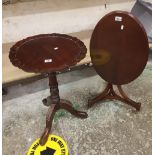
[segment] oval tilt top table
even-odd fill
[[[40,140],[40,144],[43,145],[45,144],[48,138],[52,125],[53,118],[56,111],[62,108],[74,115],[81,118],[87,118],[87,113],[75,110],[70,102],[66,100],[60,99],[58,85],[56,75],[56,71],[59,71],[67,69],[71,66],[75,65],[78,62],[85,57],[87,50],[83,42],[78,39],[77,38],[62,34],[42,34],[35,36],[29,37],[16,43],[10,50],[9,56],[10,60],[14,66],[18,67],[23,70],[27,72],[44,73],[48,73],[49,78],[50,96],[46,98],[48,99],[43,99],[43,103],[46,105],[50,105],[46,118],[46,127],[43,134],[42,135]]]
[[[92,106],[97,102],[101,100],[108,99],[116,99],[133,106],[136,110],[140,110],[141,103],[137,103],[128,98],[126,94],[122,91],[121,85],[126,84],[134,80],[141,74],[144,69],[148,59],[149,49],[147,36],[143,27],[139,21],[135,17],[129,13],[121,11],[115,11],[108,14],[101,19],[97,24],[92,34],[90,45],[90,54],[94,68],[101,78],[108,82],[108,84],[104,91],[98,96],[88,102],[88,107]],[[116,94],[113,88],[113,85],[117,85],[119,91],[121,95]]]

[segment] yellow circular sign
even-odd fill
[[[29,155],[68,155],[68,150],[67,145],[63,139],[61,137],[53,135],[49,135],[47,142],[44,146],[42,146],[39,144],[39,140],[41,139],[38,139],[33,143],[29,149],[28,153],[26,154]]]

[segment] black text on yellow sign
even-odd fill
[[[47,142],[44,146],[41,146],[39,143],[39,139],[36,140],[31,146],[28,151],[27,155],[68,155],[68,150],[67,145],[63,139],[61,137],[53,135],[50,135]]]

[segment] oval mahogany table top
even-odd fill
[[[139,21],[132,15],[126,12],[120,11],[115,11],[108,14],[101,19],[97,24],[92,34],[90,45],[90,54],[92,61],[94,67],[97,73],[106,81],[112,84],[120,85],[129,83],[135,79],[141,74],[144,69],[148,59],[149,49],[147,36],[143,27]]]
[[[29,37],[18,42],[10,49],[9,58],[13,65],[27,72],[33,72],[37,73],[46,72],[51,72],[60,71],[69,68],[69,67],[74,65],[85,57],[87,51],[86,47],[83,42],[76,38],[63,34],[58,34],[55,33],[51,34],[43,34],[30,37]]]

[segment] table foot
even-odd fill
[[[74,109],[74,108],[70,102],[69,101],[65,102],[67,101],[63,102],[61,99],[60,108],[61,108],[66,110],[72,114],[73,115],[80,118],[84,118],[83,119],[88,117],[88,114],[85,112],[79,111]]]
[[[141,105],[141,103],[140,102],[136,102],[132,100],[129,98],[128,97],[125,93],[120,85],[117,86],[117,87],[120,93],[123,98],[122,97],[123,100],[122,101],[128,104],[129,105],[130,105],[136,109],[138,111],[140,111]]]
[[[119,85],[117,85],[117,87],[121,96],[117,95],[114,90],[112,84],[109,83],[106,87],[104,91],[99,95],[93,99],[89,100],[88,101],[88,108],[89,108],[96,104],[97,102],[109,99],[113,99],[118,100],[127,104],[133,107],[138,111],[140,110],[141,104],[141,103],[133,101],[134,100],[129,99],[122,89],[123,88]]]
[[[59,108],[57,104],[51,104],[51,105],[48,110],[46,117],[46,127],[41,137],[39,142],[41,146],[42,145],[43,145],[47,142],[50,131],[51,131],[53,119],[55,114],[58,109]]]

